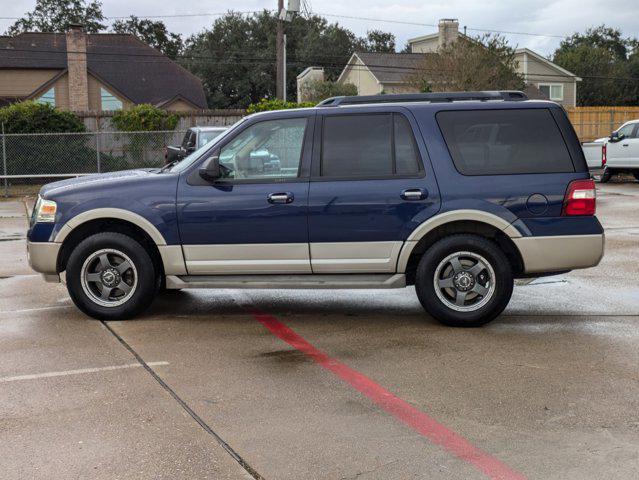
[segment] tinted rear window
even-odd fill
[[[549,110],[545,109],[518,110],[441,111],[436,117],[457,170],[464,175],[483,175],[545,173],[566,173],[575,171],[570,155],[560,131]]]

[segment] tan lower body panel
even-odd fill
[[[166,276],[167,275],[186,275],[187,273],[184,257],[181,245],[166,245],[157,247],[161,256]]]
[[[330,243],[310,243],[311,262],[313,273],[395,273],[397,261],[403,242],[389,241],[391,242],[352,242]]]
[[[40,273],[47,274],[55,274],[58,254],[62,244],[49,242],[27,242],[27,255],[29,264],[33,270]]]
[[[592,267],[597,265],[603,256],[605,239],[603,234],[597,235],[571,235],[559,236],[511,238],[520,252],[523,260],[526,273],[539,273],[569,270]]]
[[[193,275],[209,274],[213,275],[226,274],[266,274],[289,273],[311,273],[308,244],[302,243],[298,244],[240,244],[218,245],[183,245],[184,256],[188,274]]]

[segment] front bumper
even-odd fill
[[[525,273],[546,273],[593,267],[599,264],[604,254],[605,234],[593,234],[588,235],[535,236],[516,238],[511,238],[521,253],[524,264]]]
[[[61,243],[45,242],[27,242],[27,256],[30,267],[37,272],[42,273],[46,281],[59,282],[59,276],[56,271],[57,261],[59,252],[62,245]]]

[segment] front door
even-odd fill
[[[223,177],[214,182],[206,181],[199,177],[197,169],[182,174],[178,188],[177,204],[180,234],[188,273],[192,275],[239,274],[307,273],[311,271],[308,244],[307,210],[309,181],[308,176],[314,113],[289,113],[276,119],[250,120],[235,135],[231,134],[218,145],[210,155],[218,155]]]
[[[416,226],[438,212],[440,204],[439,191],[417,126],[411,113],[401,107],[385,108],[378,113],[371,109],[366,114],[355,108],[326,109],[318,114],[318,118],[309,197],[309,234],[312,269],[314,273],[396,273],[397,260],[404,241]]]
[[[639,123],[632,123],[622,126],[617,132],[621,136],[621,140],[614,142],[608,142],[607,147],[607,166],[611,168],[639,168]]]

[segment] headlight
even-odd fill
[[[34,208],[34,214],[35,222],[50,223],[55,221],[55,216],[57,209],[57,205],[54,201],[42,199],[40,196]]]

